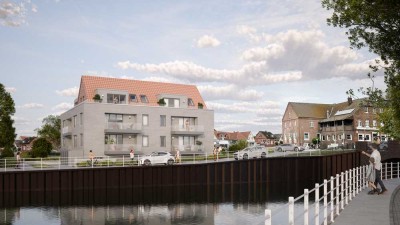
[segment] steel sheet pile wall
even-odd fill
[[[113,199],[130,198],[139,198],[147,194],[151,195],[159,192],[154,192],[154,188],[172,189],[174,194],[176,189],[184,187],[193,187],[218,188],[246,184],[246,188],[254,187],[259,184],[270,192],[283,191],[290,193],[307,188],[304,185],[320,182],[324,179],[346,170],[360,165],[360,152],[355,152],[337,155],[314,157],[297,157],[273,158],[200,164],[191,164],[168,166],[134,167],[103,168],[60,170],[24,171],[0,172],[0,202],[4,205],[23,203],[46,204],[50,202],[77,201],[103,203],[110,203]],[[140,188],[140,196],[134,189]],[[226,188],[228,196],[231,189]],[[45,194],[35,195],[40,192]],[[163,193],[160,198],[164,197]]]

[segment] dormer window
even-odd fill
[[[146,95],[140,95],[141,102],[144,103],[148,103],[148,99]]]
[[[194,102],[193,102],[192,98],[188,98],[188,106],[194,106]]]
[[[137,102],[138,101],[137,98],[136,94],[130,94],[129,97],[129,101],[132,102]]]

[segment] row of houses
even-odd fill
[[[281,135],[279,134],[274,134],[270,132],[266,131],[260,131],[255,135],[250,131],[241,132],[237,131],[231,132],[222,131],[218,131],[214,129],[214,145],[221,145],[226,148],[227,148],[231,145],[241,140],[247,141],[247,142],[249,146],[256,145],[273,146],[280,142],[281,140]]]

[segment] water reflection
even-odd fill
[[[234,184],[205,186],[176,186],[157,188],[133,188],[103,189],[55,192],[15,192],[9,193],[1,192],[1,204],[3,211],[0,215],[0,221],[6,224],[130,224],[158,224],[162,225],[175,224],[264,224],[264,209],[276,207],[287,201],[287,197],[291,195],[296,196],[300,195],[304,188],[311,187],[311,184],[299,184],[288,186],[282,184],[260,183],[245,183],[243,184]]]

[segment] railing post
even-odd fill
[[[365,189],[368,185],[368,182],[366,178],[366,166],[363,166],[363,186]]]
[[[356,179],[355,192],[357,195],[359,192],[359,168],[358,166],[355,170],[356,175],[355,178]]]
[[[391,179],[393,179],[393,162],[389,163],[391,164],[390,169],[391,167],[391,174],[390,172],[391,176],[390,174]]]
[[[107,167],[109,167],[109,161],[110,163],[109,157],[108,155],[107,160]]]
[[[207,164],[208,161],[208,157],[207,153],[205,153],[205,158]]]
[[[271,210],[267,209],[265,211],[265,216],[266,220],[265,221],[265,225],[271,225],[272,223],[272,219]]]
[[[349,198],[348,193],[348,187],[349,189],[348,182],[349,184],[348,179],[349,175],[349,171],[346,171],[345,174],[345,203],[347,206]]]
[[[324,215],[322,216],[324,216],[323,220],[324,218],[324,225],[327,225],[327,181],[328,180],[324,179],[323,191],[324,191],[323,195],[324,209],[323,211]]]
[[[58,163],[59,167],[58,169],[60,170],[61,168],[61,157],[59,157],[59,165]]]
[[[339,174],[336,174],[336,215],[339,215],[340,199],[340,189],[339,191],[340,187],[339,178]]]
[[[22,168],[23,172],[25,170],[24,163],[25,165],[24,161],[24,157],[22,160]]]
[[[288,218],[289,216],[288,220],[288,224],[290,225],[294,225],[294,197],[289,197],[289,204],[288,208],[289,206],[288,211],[289,213]]]
[[[385,163],[385,181],[387,178],[387,163]],[[381,170],[382,170],[382,169],[381,168]]]
[[[193,162],[195,165],[196,161],[196,159],[195,161],[196,157],[196,154],[193,154]]]
[[[331,206],[330,208],[331,212],[330,214],[331,218],[330,220],[331,224],[333,222],[334,214],[334,192],[335,194],[334,189],[334,178],[335,177],[331,176],[330,183],[330,196],[331,196],[330,198],[331,202],[330,200]]]
[[[400,178],[400,172],[399,174],[400,170],[400,162],[397,162],[397,178]]]
[[[341,183],[340,181],[341,185],[341,208],[343,211],[344,207],[344,189],[345,191],[344,186],[345,188],[344,179],[345,173],[343,172],[341,172],[341,177],[340,175]]]
[[[309,223],[309,195],[309,191],[308,189],[304,189],[304,225],[308,225]]]
[[[319,185],[317,182],[315,185],[315,214],[314,223],[315,225],[319,225],[320,224],[319,221]]]
[[[5,171],[7,171],[7,160],[5,158],[4,161]]]
[[[43,168],[43,159],[41,157],[41,171]]]
[[[122,166],[124,167],[124,160],[125,162],[124,158],[124,154],[123,156],[123,160],[122,164],[123,164]],[[132,162],[133,164],[133,161]]]

